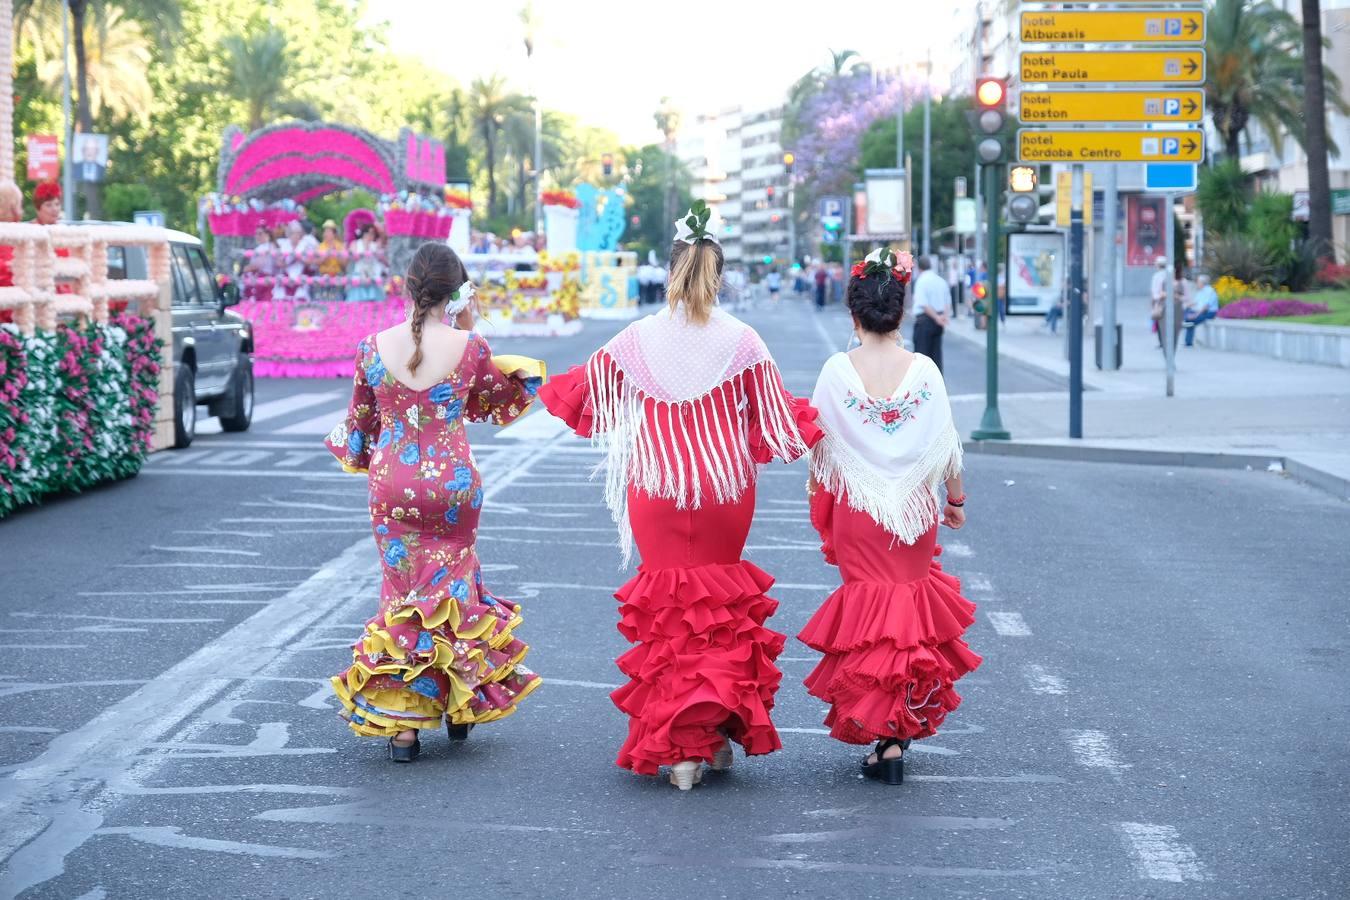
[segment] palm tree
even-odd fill
[[[1318,255],[1331,249],[1331,222],[1329,160],[1329,145],[1326,126],[1325,78],[1322,54],[1324,43],[1321,28],[1321,13],[1319,0],[1302,0],[1303,64],[1304,91],[1303,108],[1305,127],[1304,147],[1308,160],[1309,214],[1309,237]]]
[[[469,108],[474,127],[483,140],[484,163],[488,180],[488,211],[491,216],[497,209],[497,188],[496,175],[498,144],[500,133],[507,119],[511,114],[529,108],[527,99],[509,90],[505,78],[499,74],[485,78],[474,79],[470,87]]]
[[[86,43],[89,14],[106,16],[115,8],[119,7],[127,17],[139,23],[158,36],[162,46],[169,47],[181,26],[181,8],[178,0],[131,0],[116,4],[86,0],[66,0],[71,20],[71,41],[75,58],[74,89],[76,96],[76,121],[81,132],[93,131],[93,115],[89,87],[88,49]],[[15,32],[25,30],[31,20],[39,22],[55,22],[58,35],[63,0],[19,0],[14,4]]]
[[[84,39],[86,50],[86,80],[82,95],[86,95],[91,117],[104,109],[119,117],[131,115],[143,117],[148,113],[153,93],[146,74],[151,62],[151,48],[141,24],[125,16],[122,10],[114,6],[99,6],[91,10],[85,21],[87,32]],[[34,43],[38,77],[49,90],[59,91],[65,65],[59,54],[48,54],[48,46],[60,44],[58,36],[55,42],[45,39]]]
[[[280,109],[288,92],[290,75],[290,59],[287,53],[287,36],[274,26],[244,34],[232,34],[221,39],[220,43],[228,73],[226,89],[230,95],[246,104],[249,132],[255,131],[262,127],[269,111]]]
[[[537,180],[545,172],[558,166],[562,160],[561,121],[553,113],[543,113],[538,142],[541,153],[537,172],[533,160],[535,145],[535,122],[533,112],[522,108],[509,114],[502,126],[505,153],[511,160],[516,171],[515,208],[522,212],[530,206],[529,186],[532,179]]]
[[[1268,0],[1216,0],[1210,14],[1207,42],[1208,70],[1205,91],[1212,121],[1224,144],[1226,155],[1235,158],[1240,154],[1240,139],[1253,119],[1259,124],[1278,150],[1282,133],[1286,131],[1299,141],[1303,141],[1301,33],[1295,18]]]
[[[850,59],[860,56],[856,51],[847,49],[840,51],[835,51],[831,49],[830,52],[832,60],[832,75],[837,76],[845,74],[846,65]],[[850,71],[860,63],[856,63],[852,66],[847,67]]]

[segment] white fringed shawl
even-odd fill
[[[891,397],[874,399],[867,394],[861,378],[845,353],[834,354],[822,368],[812,399],[826,436],[812,450],[812,471],[817,481],[835,496],[846,493],[850,508],[866,513],[885,529],[909,545],[929,530],[939,518],[937,485],[962,471],[962,445],[953,421],[943,377],[932,360],[918,354]]]
[[[721,309],[715,309],[708,324],[689,323],[680,306],[674,313],[666,309],[632,324],[590,357],[585,373],[594,411],[593,442],[607,454],[595,471],[606,471],[606,501],[619,527],[625,565],[631,554],[632,539],[626,511],[627,488],[632,484],[651,496],[674,500],[679,508],[697,508],[704,502],[704,475],[717,503],[735,502],[754,481],[758,470],[751,451],[750,427],[752,415],[757,419],[765,443],[775,456],[792,461],[808,451],[784,391],[778,369],[758,333]]]

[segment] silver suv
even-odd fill
[[[175,448],[188,447],[194,438],[197,421],[197,403],[208,404],[210,415],[218,417],[224,432],[243,432],[250,427],[254,404],[253,343],[251,323],[227,308],[238,304],[240,298],[236,285],[221,286],[199,239],[191,235],[169,230],[171,252],[173,357],[175,364],[174,414]],[[147,260],[144,246],[108,246],[108,274],[111,279],[147,279]]]

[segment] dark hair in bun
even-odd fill
[[[883,280],[876,276],[865,277],[853,276],[849,281],[846,301],[849,309],[862,329],[870,333],[887,334],[898,330],[903,315],[906,285],[895,278]]]

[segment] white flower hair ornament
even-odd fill
[[[675,239],[693,245],[700,241],[706,240],[720,245],[720,242],[709,227],[712,212],[704,200],[696,200],[684,216],[676,221],[676,228]]]
[[[476,292],[473,283],[466,280],[458,289],[451,293],[446,309],[446,316],[455,316],[467,308]]]

